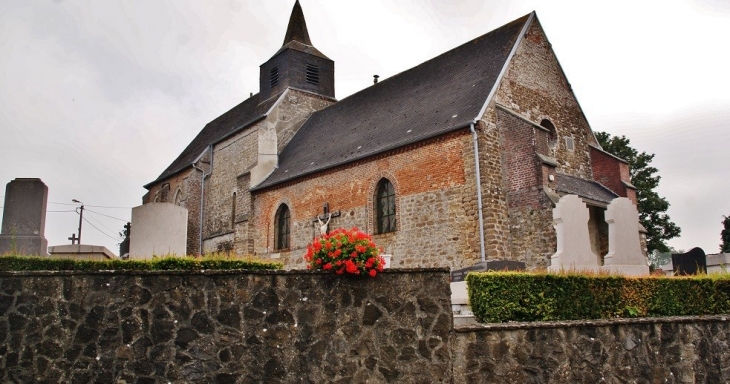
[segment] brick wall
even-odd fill
[[[591,146],[591,157],[594,179],[621,197],[627,197],[632,200],[635,204],[637,203],[635,190],[626,186],[626,183],[630,183],[630,176],[628,164],[609,154]]]
[[[473,169],[471,137],[467,129],[423,143],[407,147],[380,157],[353,163],[278,187],[256,192],[254,196],[254,241],[256,254],[280,259],[289,268],[303,268],[304,248],[318,232],[313,223],[317,215],[322,214],[323,205],[328,202],[330,211],[342,214],[330,222],[330,229],[356,226],[370,233],[374,233],[373,200],[377,183],[384,177],[393,183],[396,193],[397,232],[375,236],[375,240],[385,253],[393,254],[392,264],[397,267],[446,266],[457,268],[474,264],[479,259],[479,245],[473,173],[470,177],[465,169]],[[287,204],[291,213],[291,225],[290,250],[279,252],[274,251],[274,216],[281,203]]]

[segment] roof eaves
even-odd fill
[[[475,116],[473,120],[480,120],[486,111],[487,108],[495,94],[497,89],[503,78],[513,57],[515,54],[535,16],[535,11],[532,11],[524,25],[507,58],[501,70],[490,91],[484,104],[480,110],[477,116]]]

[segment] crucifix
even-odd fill
[[[79,240],[78,236],[77,238],[75,233],[73,234],[72,235],[72,236],[67,239],[72,241],[72,245],[76,244],[76,240],[77,241]]]
[[[330,212],[328,203],[323,204],[323,214],[318,216],[313,219],[313,223],[317,223],[319,226],[320,235],[324,235],[327,234],[328,230],[329,223],[332,218],[340,217],[342,212],[338,211],[334,212]]]

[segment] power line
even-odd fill
[[[85,205],[88,207],[102,208],[117,209],[131,209],[132,207],[114,206],[108,206],[90,205]]]
[[[102,208],[115,209],[131,209],[132,207],[112,206],[91,205],[83,205],[86,207]],[[49,204],[68,205],[73,206],[77,206],[80,204],[76,203],[71,203],[53,202],[49,202]]]
[[[85,209],[85,211],[90,212],[92,212],[99,215],[114,219],[125,222],[127,222],[130,220],[126,220],[111,216],[98,212],[89,209]]]
[[[94,225],[89,221],[85,218],[83,220],[96,229],[101,233],[115,241],[119,241],[122,239],[116,238],[106,233]]]
[[[74,210],[48,210],[46,211],[47,213],[50,212],[56,213],[59,212],[77,212]]]
[[[90,218],[94,220],[98,224],[108,230],[112,232],[113,233],[116,231],[108,227],[104,224],[98,219],[92,216],[88,216],[88,218]],[[87,209],[86,211],[88,211]]]

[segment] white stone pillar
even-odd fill
[[[598,257],[592,250],[588,229],[589,211],[582,199],[576,195],[566,195],[561,198],[553,210],[554,225],[557,237],[557,251],[551,258],[548,272],[554,273],[564,271],[599,271]]]
[[[609,272],[630,276],[649,275],[649,269],[646,258],[641,251],[639,232],[639,221],[637,207],[627,198],[621,197],[613,200],[608,207],[605,214],[605,219],[609,226],[609,252],[604,258],[604,265],[602,269]]]

